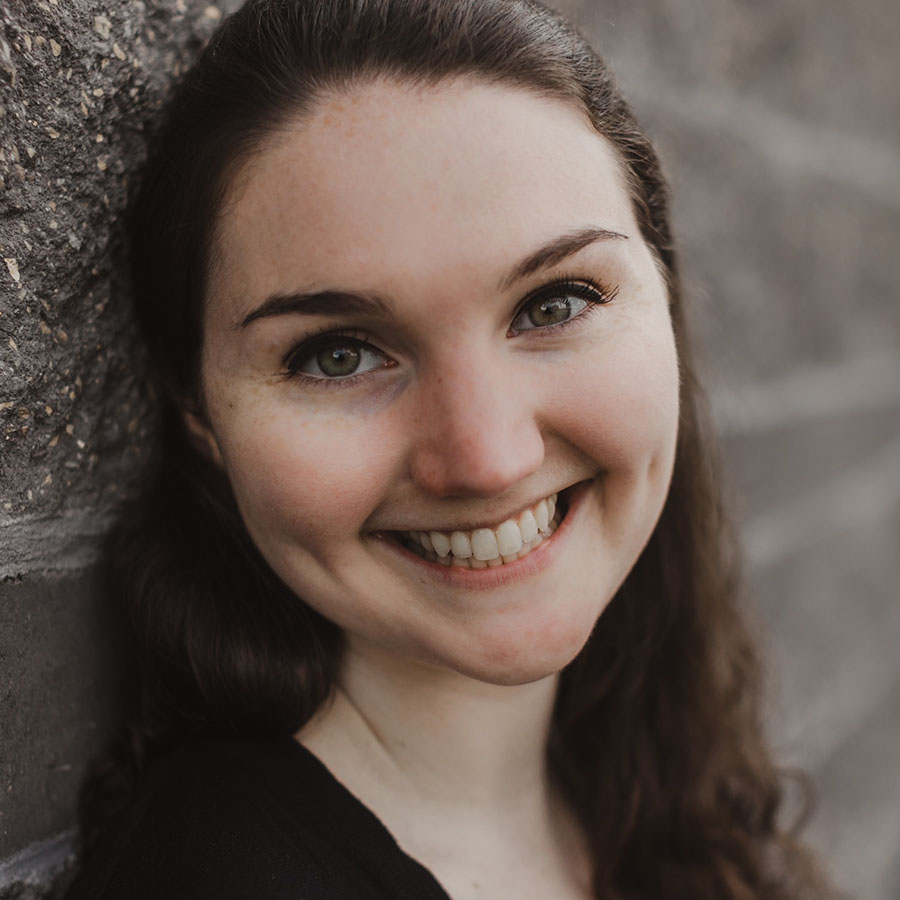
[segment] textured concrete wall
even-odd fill
[[[675,185],[677,222],[703,362],[748,554],[749,595],[773,655],[773,738],[783,761],[808,768],[817,783],[820,804],[810,832],[840,885],[864,900],[894,900],[900,893],[900,666],[895,649],[900,638],[900,263],[900,71],[900,10],[894,0],[768,0],[752,4],[714,0],[570,0],[560,5],[580,22],[620,75],[623,86],[660,145]],[[130,173],[143,156],[143,127],[173,76],[221,15],[221,7],[185,0],[0,0],[0,713],[0,896],[46,896],[69,856],[75,792],[86,760],[106,734],[112,717],[111,662],[91,564],[116,501],[129,490],[147,441],[146,413],[135,380],[135,351],[127,315],[117,225]]]
[[[76,793],[86,762],[107,737],[112,719],[114,649],[106,642],[92,565],[116,503],[129,492],[145,452],[149,423],[138,386],[139,358],[127,312],[119,221],[131,173],[144,155],[144,131],[172,80],[223,14],[220,6],[179,0],[0,0],[0,645],[0,896],[43,895],[70,857]]]

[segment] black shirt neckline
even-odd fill
[[[402,884],[410,896],[428,900],[452,900],[430,870],[403,850],[385,824],[331,772],[322,760],[293,737],[279,740],[284,766],[266,766],[266,778],[271,790],[286,792],[299,806],[316,809],[316,824],[327,830],[337,846],[345,846],[349,835],[359,838],[355,847],[359,864],[380,883],[394,886]]]

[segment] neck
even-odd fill
[[[447,670],[403,660],[372,647],[349,646],[333,701],[297,736],[366,807],[375,812],[405,851],[427,866],[453,897],[555,896],[584,898],[590,896],[590,856],[576,823],[550,787],[545,752],[558,679],[555,675],[527,685],[503,686],[487,684]]]
[[[350,645],[347,650],[335,698],[298,736],[299,740],[322,759],[345,785],[373,807],[402,798],[412,805],[438,805],[472,812],[506,814],[528,805],[545,809],[548,797],[545,752],[557,681],[555,675],[527,685],[503,686],[487,684],[443,669],[398,658],[376,648]]]

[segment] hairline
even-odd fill
[[[215,280],[222,263],[220,229],[225,211],[229,205],[237,203],[252,173],[254,165],[276,142],[293,128],[301,126],[332,100],[351,94],[355,89],[383,83],[429,90],[466,83],[507,88],[542,99],[564,103],[580,115],[596,136],[607,143],[617,163],[623,189],[633,205],[636,197],[633,175],[616,142],[600,129],[584,99],[565,93],[562,89],[538,84],[521,77],[481,71],[474,67],[443,73],[414,73],[398,69],[371,67],[348,77],[335,76],[331,82],[318,87],[277,120],[259,128],[255,141],[251,138],[244,149],[236,151],[223,167],[217,186],[217,195],[210,209],[212,222],[205,237],[203,252],[203,295],[201,299],[201,352],[202,348],[202,324],[210,295],[209,285]],[[642,236],[662,277],[671,304],[672,298],[670,274],[655,245]]]

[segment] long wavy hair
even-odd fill
[[[824,897],[813,865],[793,834],[779,825],[780,779],[763,741],[760,719],[760,670],[756,651],[738,609],[736,557],[720,507],[716,468],[686,331],[682,288],[670,227],[668,190],[654,149],[595,52],[560,15],[530,0],[252,0],[222,24],[175,92],[133,210],[129,235],[137,318],[147,346],[162,435],[157,464],[141,497],[125,512],[110,544],[109,591],[127,623],[132,678],[129,722],[116,746],[97,766],[83,796],[84,843],[89,848],[105,824],[126,805],[146,760],[182,735],[195,731],[287,735],[297,732],[331,693],[342,652],[340,631],[286,588],[264,562],[245,530],[226,479],[187,438],[181,419],[186,408],[203,415],[199,367],[207,277],[215,260],[217,219],[229,180],[266,139],[288,123],[298,123],[322,97],[378,76],[431,85],[460,75],[524,89],[578,107],[614,148],[625,173],[639,227],[665,275],[681,370],[681,413],[676,459],[668,498],[651,538],[580,654],[562,673],[547,754],[552,776],[580,821],[593,859],[593,894],[599,898],[687,898],[691,900]]]

